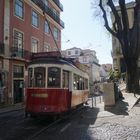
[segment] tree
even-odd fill
[[[127,90],[129,92],[134,92],[139,90],[140,89],[139,84],[139,77],[138,64],[138,60],[140,56],[140,0],[135,0],[134,13],[134,18],[133,25],[130,29],[129,23],[127,11],[126,2],[125,0],[116,0],[116,1],[118,4],[119,8],[119,12],[118,11],[118,9],[116,8],[114,0],[99,0],[99,6],[102,12],[102,14],[105,24],[106,29],[115,37],[119,40],[120,44],[121,44],[122,52],[126,66],[126,72],[127,78],[126,76]],[[107,16],[107,11],[105,7],[105,4],[110,8],[115,20],[114,21],[112,24],[114,28],[110,27],[109,22]],[[121,16],[119,16],[119,13],[120,11]]]

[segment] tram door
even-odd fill
[[[23,87],[23,82],[25,81],[21,80],[14,80],[14,90],[13,88],[14,94],[14,104],[17,103],[19,103],[23,101],[23,90],[24,92]]]

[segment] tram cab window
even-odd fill
[[[34,70],[34,75],[35,83],[35,87],[45,87],[45,68],[41,67],[36,67]]]
[[[88,79],[85,79],[85,89],[88,89]]]
[[[32,78],[33,74],[32,76],[33,72],[33,70],[34,69],[30,68],[28,70],[28,79],[29,83],[28,81],[28,86],[31,87],[33,86],[33,76]]]
[[[67,71],[63,71],[63,88],[69,88],[69,72]]]
[[[60,68],[54,67],[49,67],[48,70],[48,87],[60,87]]]
[[[78,75],[74,74],[73,79],[73,89],[76,90],[77,90],[77,76]]]

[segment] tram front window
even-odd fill
[[[35,83],[35,87],[45,87],[45,68],[41,67],[38,67],[34,69],[34,75]]]
[[[49,67],[48,70],[48,87],[60,87],[60,68],[54,67]]]
[[[30,88],[31,87],[33,86],[33,76],[32,78],[33,74],[32,76],[33,72],[33,70],[34,69],[30,68],[28,70],[28,82],[29,80],[28,84]]]
[[[63,88],[69,88],[69,72],[67,71],[63,71]]]

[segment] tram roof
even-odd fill
[[[66,58],[61,56],[60,52],[43,52],[39,53],[33,53],[32,56],[31,63],[30,61],[29,65],[36,64],[65,64],[73,67],[83,71],[84,73],[84,70],[80,69],[78,65],[75,63],[74,59],[70,58]]]
[[[73,61],[71,61],[73,60],[69,58],[65,58],[61,57],[57,52],[56,54],[50,53],[37,53],[35,54],[32,55],[31,63],[30,61],[29,65],[34,64],[65,64],[70,65],[76,68],[76,67]]]

